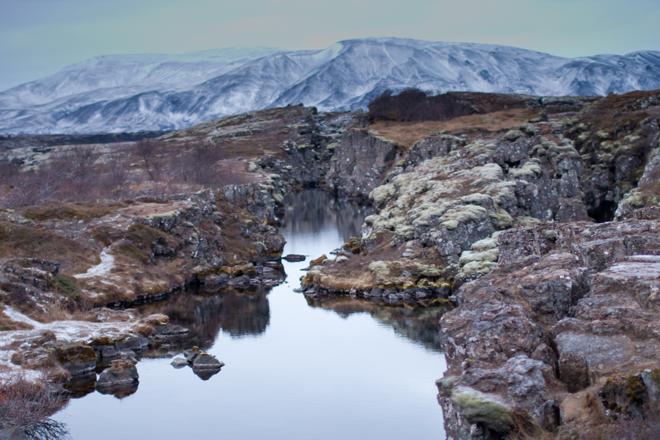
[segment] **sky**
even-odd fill
[[[660,50],[660,0],[324,0],[0,0],[0,90],[48,75],[67,65],[98,55],[148,52],[173,53],[236,46],[263,46],[291,49],[322,48],[342,39],[388,36],[414,38],[437,41],[456,41],[511,45],[570,57],[607,53],[624,53],[645,49]]]

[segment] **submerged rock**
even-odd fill
[[[185,367],[189,365],[188,361],[185,358],[181,357],[176,357],[172,359],[171,364],[174,368],[179,369]]]
[[[289,262],[300,262],[305,261],[307,257],[305,255],[293,254],[289,254],[285,256],[284,255],[283,259]]]

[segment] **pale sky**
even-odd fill
[[[158,52],[170,53],[236,46],[264,46],[292,49],[322,48],[342,39],[383,36],[404,37],[440,41],[459,41],[511,45],[566,56],[592,55],[598,53],[623,53],[645,49],[660,50],[660,0],[304,0],[0,0],[0,90],[47,75],[69,64],[102,54]]]

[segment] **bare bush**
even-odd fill
[[[21,165],[20,162],[6,159],[0,161],[0,183],[2,183],[10,185],[15,177],[19,174]]]
[[[160,179],[161,169],[161,162],[158,156],[159,143],[155,140],[145,139],[137,142],[136,145],[136,150],[143,163],[145,170],[151,181],[156,181]]]
[[[18,207],[34,205],[52,201],[94,201],[100,199],[114,198],[122,195],[127,180],[126,165],[125,161],[118,158],[102,163],[100,154],[91,147],[78,146],[54,156],[50,161],[41,163],[39,167],[22,170],[14,164],[5,162],[0,164],[0,186],[4,185],[7,189],[3,198],[2,205],[10,207]]]
[[[473,114],[483,114],[495,111],[506,110],[517,108],[525,108],[533,104],[528,98],[512,95],[472,92],[452,92],[431,96],[416,88],[406,89],[395,95],[389,90],[373,100],[368,107],[368,114],[371,122],[380,120],[405,122],[418,121],[440,121]]]
[[[47,418],[63,406],[61,396],[53,392],[42,384],[29,381],[19,375],[6,378],[0,381],[0,429],[5,432],[20,433],[26,438],[55,439],[63,438],[66,434],[66,429],[59,423]]]
[[[163,194],[194,190],[204,187],[220,187],[227,184],[240,182],[244,177],[244,161],[228,160],[228,153],[223,146],[213,142],[189,142],[170,145],[162,140],[152,139],[129,144],[109,153],[105,152],[101,155],[97,146],[82,145],[53,152],[49,161],[41,162],[38,167],[23,169],[19,165],[5,161],[0,163],[0,205],[13,208],[36,205],[52,202],[92,202],[144,195]],[[128,173],[131,166],[135,172]]]

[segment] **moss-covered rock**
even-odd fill
[[[459,414],[465,418],[469,423],[482,425],[488,429],[500,433],[506,433],[510,431],[513,426],[513,417],[512,410],[508,405],[495,395],[487,394],[466,386],[459,386],[454,388],[451,394],[451,401],[458,410]]]

